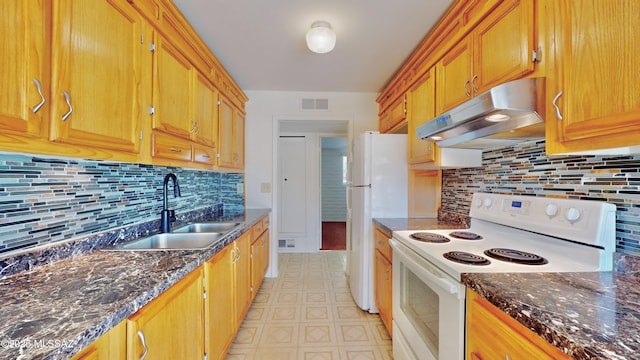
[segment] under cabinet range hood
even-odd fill
[[[543,112],[544,78],[526,78],[504,83],[476,96],[439,116],[420,125],[416,129],[418,137],[424,140],[435,141],[438,146],[443,147],[486,149],[511,145],[525,141],[544,138],[544,121],[537,111]]]

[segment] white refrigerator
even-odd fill
[[[390,218],[407,217],[408,202],[407,197],[408,178],[407,157],[407,135],[399,134],[380,134],[376,132],[366,132],[354,138],[352,142],[349,167],[349,182],[347,188],[348,239],[347,244],[347,271],[351,293],[355,301],[361,309],[374,313],[378,312],[375,302],[373,283],[374,246],[372,218]]]

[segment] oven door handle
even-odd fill
[[[393,249],[394,255],[393,253],[394,261],[397,255],[402,262],[411,267],[416,274],[420,274],[424,279],[428,281],[428,285],[433,285],[451,295],[457,294],[457,298],[460,299],[464,297],[464,292],[459,291],[460,285],[449,280],[442,275],[440,271],[423,259],[419,259],[417,255],[413,253],[410,249],[406,249],[404,245],[401,244],[396,240],[392,238],[389,243]]]

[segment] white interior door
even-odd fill
[[[307,233],[307,198],[306,185],[307,181],[306,166],[306,139],[303,137],[280,137],[278,146],[279,182],[279,201],[278,205],[279,217],[279,240],[294,240],[304,238]]]

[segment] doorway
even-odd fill
[[[273,118],[278,129],[274,156],[276,160],[274,175],[273,187],[274,198],[278,202],[276,206],[277,238],[276,244],[279,253],[298,252],[318,252],[323,248],[322,241],[322,224],[323,220],[322,197],[322,138],[344,138],[343,143],[347,143],[350,132],[350,120],[304,120]],[[289,184],[290,179],[285,173],[290,173],[304,169],[304,175],[298,173],[299,177],[304,177],[304,194],[301,193],[300,187],[294,188],[293,184]],[[347,198],[343,195],[337,195],[343,199]],[[304,147],[299,143],[304,142]]]
[[[347,158],[348,150],[346,137],[321,137],[321,211],[322,215],[321,236],[322,241],[321,250],[346,250],[346,229],[347,213],[346,196],[347,174]]]

